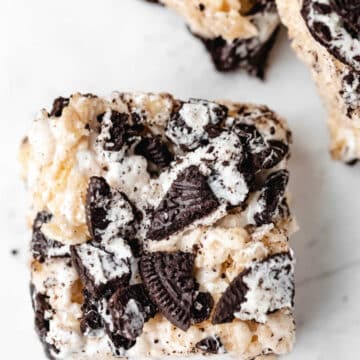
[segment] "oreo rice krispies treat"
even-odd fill
[[[327,106],[331,136],[331,153],[334,158],[353,165],[360,157],[360,1],[356,0],[276,0],[282,20],[289,29],[293,47],[303,60],[310,66],[319,90]]]
[[[265,106],[196,100],[180,101],[167,94],[115,93],[108,99],[87,95],[75,94],[68,98],[57,98],[50,113],[43,110],[35,120],[29,133],[22,143],[20,154],[24,177],[32,200],[31,216],[32,228],[31,291],[37,331],[49,357],[55,359],[111,359],[122,356],[136,359],[182,355],[228,353],[236,359],[261,359],[290,352],[294,341],[295,329],[293,317],[294,293],[294,258],[287,239],[296,226],[289,209],[287,187],[289,174],[286,168],[291,137],[285,122]]]
[[[162,0],[156,1],[150,0],[150,2],[157,2],[175,10],[184,17],[191,32],[202,41],[209,52],[217,69],[221,71],[227,71],[239,68],[247,70],[251,74],[263,78],[268,55],[274,43],[280,21],[274,0]]]

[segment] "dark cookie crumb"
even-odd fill
[[[153,240],[160,240],[169,236],[183,229],[195,221],[200,219],[214,211],[219,206],[218,202],[207,183],[205,178],[195,166],[191,166],[180,173],[153,214],[150,228],[146,236]]]
[[[254,219],[257,226],[271,223],[281,201],[284,195],[289,178],[289,174],[287,170],[281,170],[274,173],[270,174],[266,180],[259,197],[258,202],[262,204],[263,210],[254,214]]]
[[[197,349],[198,349],[205,352],[205,353],[214,354],[222,354],[226,352],[222,343],[218,335],[213,335],[215,336],[211,336],[207,337],[200,341],[195,345]]]
[[[19,254],[19,250],[17,249],[11,249],[11,255],[15,257],[16,256]]]
[[[51,112],[50,111],[50,116],[60,117],[64,108],[69,105],[70,100],[69,98],[59,97],[54,100]]]
[[[193,34],[201,40],[210,54],[217,70],[223,72],[233,71],[237,69],[243,69],[252,75],[264,80],[265,74],[265,70],[269,54],[275,42],[278,31],[278,27],[265,43],[260,43],[254,46],[254,42],[259,41],[255,38],[247,39],[235,39],[231,44],[221,37],[219,37],[212,39],[207,39],[195,34]]]
[[[105,330],[108,336],[112,343],[113,347],[113,351],[114,355],[122,357],[123,355],[123,351],[129,349],[135,345],[136,341],[128,339],[116,333],[111,331],[108,326],[105,326]]]
[[[359,161],[359,159],[354,159],[352,160],[347,162],[346,164],[349,166],[355,166]]]
[[[84,288],[83,295],[83,303],[81,308],[82,312],[82,317],[80,321],[80,328],[83,334],[86,334],[91,331],[99,329],[103,327],[103,322],[101,316],[100,316],[98,307],[99,307],[97,300],[90,294],[91,293]]]
[[[165,168],[170,164],[173,159],[173,156],[169,150],[165,143],[163,143],[159,137],[144,137],[140,141],[135,148],[135,154],[144,156],[148,161],[150,161],[156,165],[161,169]]]
[[[100,137],[104,136],[103,135],[103,131],[110,134],[110,138],[106,138],[103,146],[105,151],[118,151],[122,148],[125,143],[129,126],[128,125],[129,114],[125,113],[120,113],[114,110],[111,110],[110,120],[112,125],[106,126],[101,128]],[[107,116],[107,113],[98,116],[98,122],[102,123],[104,116]]]
[[[54,354],[59,353],[58,349],[54,346],[46,342],[46,337],[50,329],[50,325],[51,315],[53,311],[49,302],[49,298],[44,294],[37,292],[34,285],[30,283],[30,291],[33,309],[35,313],[35,329],[43,345],[44,351],[48,358],[52,360],[55,359]]]
[[[87,192],[86,203],[86,216],[87,224],[91,237],[96,241],[101,241],[101,237],[97,233],[98,230],[105,230],[109,223],[110,222],[107,218],[107,210],[108,204],[111,198],[111,189],[105,179],[101,177],[94,177],[96,176],[90,178]]]
[[[125,288],[119,288],[112,296],[109,301],[109,308],[112,318],[114,326],[118,334],[130,340],[136,340],[137,337],[141,335],[143,326],[146,321],[155,316],[157,308],[152,302],[143,284],[135,284],[137,285],[132,285]]]
[[[210,314],[214,305],[214,301],[210,293],[200,292],[199,293],[194,301],[192,308],[192,315],[193,323],[200,323],[206,320],[210,317]]]
[[[41,212],[37,213],[33,223],[33,228],[31,244],[31,249],[33,257],[38,261],[42,263],[49,258],[53,258],[58,257],[60,258],[69,257],[70,255],[69,247],[55,240],[49,239],[45,236],[41,230],[42,225],[49,222],[53,216],[45,211]]]

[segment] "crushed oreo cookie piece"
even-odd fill
[[[129,124],[128,125],[129,115],[126,113],[120,113],[114,110],[112,110],[98,116],[98,120],[101,124],[100,133],[97,138],[97,141],[103,145],[103,149],[107,151],[120,151],[124,145],[126,141],[128,136]]]
[[[45,294],[40,293],[36,291],[34,285],[31,284],[30,289],[31,294],[32,298],[32,303],[35,314],[35,327],[38,334],[40,338],[44,340],[48,332],[50,327],[49,323],[52,315],[52,309],[49,303],[48,298]]]
[[[223,72],[232,71],[238,69],[244,69],[251,75],[264,79],[266,65],[269,54],[275,42],[278,31],[278,29],[276,29],[266,42],[262,43],[257,37],[248,39],[235,39],[230,43],[220,36],[213,39],[206,38],[196,35],[203,43],[210,54],[217,70]]]
[[[111,189],[109,185],[103,177],[90,177],[87,193],[86,204],[86,216],[88,228],[91,236],[94,241],[103,242],[120,236],[126,239],[131,238],[134,234],[133,226],[136,219],[134,211],[135,209],[125,194],[121,192]]]
[[[237,276],[230,284],[217,303],[212,320],[213,324],[218,324],[230,322],[236,317],[242,320],[254,320],[261,323],[265,322],[268,314],[285,307],[293,308],[294,304],[294,261],[291,253],[288,252],[272,255],[261,261],[257,261],[252,264]]]
[[[173,113],[167,124],[166,133],[167,137],[175,144],[186,150],[193,150],[199,146],[207,143],[209,138],[214,137],[216,125],[218,124],[226,118],[228,110],[226,106],[217,103],[204,100],[195,99],[191,99],[187,102],[182,102],[180,108]]]
[[[118,357],[122,357],[125,356],[124,351],[128,350],[131,348],[135,345],[136,341],[128,339],[120,335],[115,332],[111,332],[108,327],[105,327],[105,330],[111,342],[111,347],[114,355]]]
[[[106,229],[110,222],[107,218],[107,212],[111,198],[111,189],[105,179],[101,177],[91,177],[89,183],[87,191],[86,204],[86,214],[87,224],[91,237],[96,241],[100,242],[101,238],[100,233]]]
[[[279,140],[269,140],[268,143],[270,147],[270,151],[268,155],[264,160],[262,167],[264,169],[269,169],[275,166],[279,163],[285,158],[289,151],[289,147],[283,142]]]
[[[173,159],[173,155],[169,150],[165,143],[163,143],[159,137],[146,137],[142,138],[135,148],[135,154],[143,156],[149,161],[153,163],[161,169],[166,167],[170,164]]]
[[[50,321],[52,317],[53,310],[49,302],[49,298],[44,294],[37,292],[34,285],[30,283],[30,291],[33,309],[35,313],[35,329],[43,345],[45,353],[50,360],[55,359],[54,355],[58,353],[58,349],[54,346],[46,342],[46,337],[50,329]]]
[[[358,1],[354,0],[304,0],[302,6],[301,13],[305,21],[310,32],[316,41],[328,49],[329,53],[343,63],[348,65],[357,71],[360,71],[360,43],[359,39],[360,29],[360,5]]]
[[[41,230],[42,225],[49,222],[52,216],[48,212],[43,211],[38,213],[35,218],[33,224],[32,232],[31,249],[33,257],[38,261],[42,263],[49,258],[55,258],[70,257],[70,250],[68,245],[65,245],[55,240],[48,239]]]
[[[83,303],[81,307],[82,313],[82,317],[80,321],[80,328],[82,333],[86,335],[90,333],[94,330],[99,329],[103,327],[103,323],[98,307],[99,307],[98,302],[90,293],[88,290],[84,289],[83,294]]]
[[[131,285],[125,288],[121,288],[116,291],[109,300],[109,304],[108,306],[111,314],[114,327],[119,335],[131,340],[136,340],[137,337],[141,335],[144,323],[152,317],[154,317],[157,311],[157,307],[152,302],[143,284],[138,284],[134,285]]]
[[[345,164],[347,165],[351,167],[351,166],[355,166],[360,160],[360,159],[354,159],[349,161]]]
[[[177,177],[153,214],[151,224],[147,234],[147,237],[153,240],[160,240],[169,236],[183,229],[195,221],[200,219],[208,215],[216,209],[219,205],[217,200],[207,183],[206,179],[200,172],[196,166],[191,166],[182,172]]]
[[[335,10],[342,18],[348,30],[354,37],[359,39],[360,31],[360,2],[357,0],[331,0],[331,4],[334,6]]]
[[[159,311],[174,325],[185,331],[188,329],[193,322],[193,313],[197,284],[193,276],[194,254],[178,251],[176,252],[154,252],[145,254],[141,257],[139,265],[140,274],[151,299],[158,307]]]
[[[83,284],[93,297],[98,298],[109,296],[120,287],[126,287],[129,282],[131,274],[130,260],[131,252],[129,247],[120,238],[106,244],[101,244],[91,241],[83,244],[71,246],[71,256],[73,264],[78,273]]]
[[[250,174],[262,169],[269,169],[277,165],[281,161],[283,160],[288,153],[289,149],[288,145],[279,140],[265,140],[264,138],[255,126],[243,123],[235,123],[233,127],[234,131],[239,137],[248,154],[247,163],[248,173]]]
[[[255,171],[263,168],[264,161],[271,151],[265,140],[261,134],[258,130],[254,125],[250,125],[243,123],[235,123],[233,129],[240,139],[248,154],[249,154],[249,158],[252,164],[250,170]]]
[[[269,175],[265,181],[264,185],[261,191],[257,201],[260,207],[260,211],[255,212],[254,217],[255,224],[258,226],[271,223],[278,207],[282,200],[289,180],[289,174],[287,170],[280,170]]]
[[[198,323],[202,322],[206,320],[210,317],[211,312],[214,305],[214,301],[210,293],[201,292],[200,291],[194,301],[192,308],[192,322],[194,323]]]
[[[235,318],[234,313],[238,307],[242,303],[246,301],[245,296],[248,290],[248,286],[244,283],[243,278],[251,271],[248,269],[246,269],[232,281],[216,305],[212,319],[212,324],[218,324],[230,322]]]
[[[223,354],[227,353],[218,335],[214,335],[205,338],[200,341],[195,345],[197,349],[198,349],[206,353],[213,354]]]
[[[50,116],[60,117],[64,108],[69,105],[70,100],[69,98],[59,97],[54,100],[51,112],[50,111]]]

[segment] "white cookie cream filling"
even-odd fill
[[[290,256],[282,256],[280,261],[276,256],[265,261],[252,263],[249,268],[249,274],[243,277],[243,282],[247,285],[248,289],[246,296],[246,301],[242,303],[240,311],[234,313],[234,316],[242,320],[255,320],[261,323],[266,323],[269,314],[276,309],[280,309],[285,307],[292,308],[293,304],[294,274],[294,259]]]
[[[133,256],[129,247],[122,238],[118,237],[111,240],[103,246],[103,248],[93,246],[88,243],[81,244],[76,247],[76,251],[81,259],[82,263],[93,278],[96,285],[105,284],[111,279],[120,278],[129,272],[129,268],[127,262],[123,260],[129,259]]]

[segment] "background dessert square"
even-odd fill
[[[267,86],[263,86],[240,71],[222,75],[215,73],[203,47],[184,30],[184,20],[172,11],[140,1],[131,0],[111,1],[64,1],[56,3],[39,0],[29,2],[14,0],[8,9],[5,2],[0,3],[3,15],[3,34],[8,40],[0,50],[1,74],[2,122],[5,134],[0,143],[1,172],[0,191],[2,202],[0,209],[2,241],[0,245],[3,295],[0,302],[3,309],[3,326],[0,331],[2,340],[2,355],[16,359],[26,358],[30,353],[40,360],[44,358],[40,343],[35,337],[27,276],[28,272],[24,258],[31,234],[24,234],[25,207],[28,203],[23,185],[19,179],[16,157],[19,141],[29,127],[37,109],[46,107],[50,110],[52,100],[60,94],[66,95],[77,89],[84,93],[106,94],[110,89],[168,91],[185,100],[190,97],[214,99],[226,98],[267,104],[288,120],[294,136],[294,142],[290,164],[293,211],[298,219],[302,230],[295,235],[292,242],[297,256],[297,344],[289,359],[316,359],[321,355],[334,359],[357,356],[358,320],[358,289],[352,285],[358,281],[356,261],[359,256],[356,225],[359,211],[356,195],[358,188],[357,167],[349,169],[330,160],[327,153],[328,137],[324,120],[326,116],[306,67],[295,56],[288,45],[285,32],[280,32],[280,38],[273,52],[267,78]],[[12,250],[17,250],[17,256],[12,256]]]
[[[360,5],[358,1],[336,1],[322,0],[286,1],[278,0],[277,4],[283,23],[289,28],[289,35],[292,41],[292,46],[298,54],[310,68],[321,96],[327,108],[328,114],[328,122],[331,138],[331,154],[333,158],[354,165],[360,157],[360,143],[359,120],[360,90],[359,84],[360,76],[360,46],[359,31]]]

